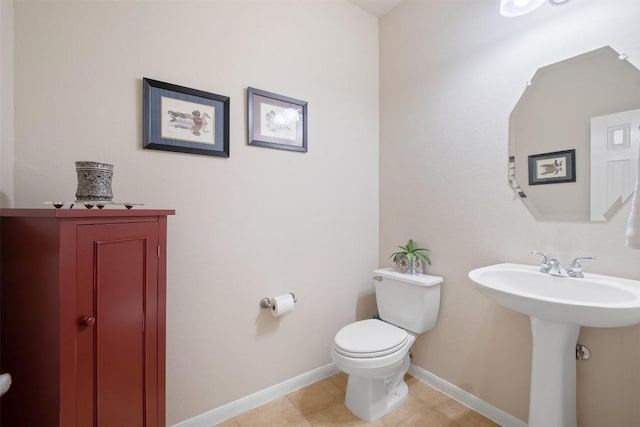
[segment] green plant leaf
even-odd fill
[[[425,262],[429,265],[431,265],[431,261],[429,257],[425,254],[420,252],[416,252],[415,255],[419,258],[424,262]]]
[[[406,256],[406,253],[404,252],[397,252],[393,254],[392,255],[394,264],[400,261],[403,256]]]
[[[408,262],[412,264],[414,257],[418,257],[421,260],[431,266],[431,261],[429,257],[425,252],[429,252],[431,249],[419,247],[417,243],[411,238],[410,238],[405,246],[398,246],[401,251],[394,252],[390,257],[397,264],[403,256],[406,257]]]
[[[413,252],[415,249],[416,243],[411,239],[410,238],[406,245],[408,253],[409,252]]]

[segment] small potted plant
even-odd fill
[[[430,249],[421,248],[410,238],[405,246],[398,246],[401,250],[394,253],[390,256],[393,260],[397,268],[401,273],[420,274],[424,273],[424,263],[431,265],[431,261],[427,253]]]

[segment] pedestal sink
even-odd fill
[[[581,326],[596,327],[619,327],[640,324],[640,281],[586,273],[583,278],[559,277],[539,272],[538,266],[503,263],[473,270],[468,274],[477,290],[499,304],[513,310],[530,316],[533,341],[529,419],[529,427],[576,427],[576,383],[575,348]]]

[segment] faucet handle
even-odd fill
[[[590,256],[586,257],[577,257],[573,260],[571,265],[568,270],[568,274],[572,277],[575,277],[580,278],[584,277],[582,273],[582,266],[581,261],[593,261],[597,260],[593,257]]]
[[[535,251],[531,251],[530,254],[533,255],[538,255],[543,257],[543,263],[548,263],[549,259],[549,257],[546,253]]]
[[[531,255],[535,255],[542,256],[543,260],[541,265],[540,272],[547,273],[549,273],[548,272],[550,268],[550,261],[549,257],[546,253],[535,251],[531,251],[530,253]]]
[[[583,261],[593,261],[597,260],[593,257],[589,256],[587,257],[577,257],[572,261],[571,268],[581,268],[582,266],[580,262]]]

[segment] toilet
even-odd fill
[[[440,288],[444,278],[435,276],[402,274],[391,268],[374,270],[374,282],[379,318],[357,321],[340,329],[336,335],[331,352],[332,361],[340,370],[349,375],[344,405],[355,415],[369,422],[375,421],[393,409],[407,397],[408,389],[403,377],[409,369],[410,361],[409,350],[415,341],[417,335],[433,328],[436,323],[440,302]]]

